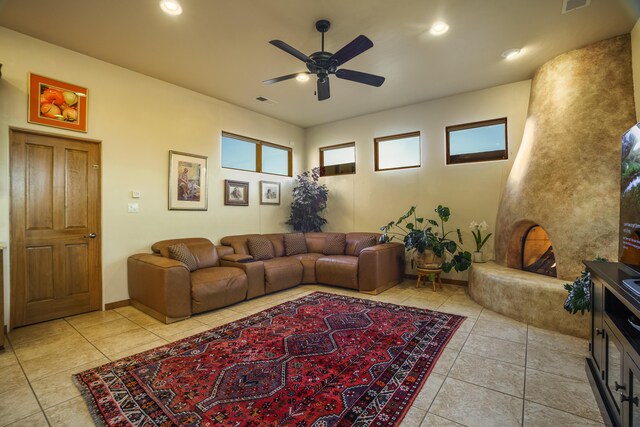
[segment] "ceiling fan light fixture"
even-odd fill
[[[167,14],[176,16],[181,14],[183,10],[181,6],[177,0],[161,0],[160,3],[160,8],[161,8],[163,12],[167,13]]]
[[[449,30],[449,25],[442,21],[438,21],[433,24],[430,29],[430,33],[433,35],[441,35],[445,33]]]
[[[309,80],[309,78],[308,74],[304,73],[301,73],[296,76],[296,80],[300,82],[305,82]]]
[[[514,48],[506,50],[502,53],[502,57],[506,59],[507,60],[512,60],[516,58],[521,54],[522,50],[518,48]]]

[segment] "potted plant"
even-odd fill
[[[476,244],[476,250],[473,254],[473,262],[483,262],[483,254],[481,250],[485,244],[492,235],[492,233],[488,233],[483,239],[482,235],[482,231],[488,230],[488,225],[484,220],[479,224],[473,220],[470,225],[470,228]]]
[[[423,267],[427,264],[438,264],[443,271],[448,272],[454,269],[459,272],[467,270],[471,264],[471,254],[467,251],[463,251],[458,242],[462,244],[460,229],[456,229],[458,243],[448,237],[453,231],[446,232],[444,223],[448,221],[450,216],[450,208],[439,205],[435,210],[441,222],[416,216],[416,206],[412,206],[409,210],[396,221],[392,221],[380,228],[383,233],[383,240],[390,241],[397,237],[402,238],[407,251],[413,251],[415,256],[412,260],[412,267],[415,263],[419,267]]]
[[[575,315],[579,310],[583,316],[586,309],[588,313],[591,309],[591,285],[592,285],[590,273],[586,270],[581,273],[581,276],[577,277],[572,284],[565,284],[564,288],[569,292],[564,304],[564,309]],[[607,258],[597,257],[593,260],[606,262]]]
[[[296,183],[293,190],[293,200],[291,204],[291,209],[290,216],[286,223],[292,227],[294,231],[301,232],[319,232],[327,221],[321,214],[327,206],[328,190],[327,186],[318,184],[319,174],[319,168],[315,167],[310,171],[306,171],[296,177]]]

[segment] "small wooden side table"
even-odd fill
[[[441,277],[442,269],[438,268],[434,267],[435,268],[417,268],[417,276],[416,288],[418,288],[423,278],[426,286],[430,277],[432,277],[432,285],[433,291],[436,291],[436,280],[441,290],[442,288],[442,284]]]

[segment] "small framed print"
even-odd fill
[[[35,74],[29,73],[29,82],[28,122],[82,132],[87,132],[87,113],[88,89]]]
[[[224,192],[225,196],[224,203],[226,205],[245,206],[249,206],[249,183],[247,182],[229,180],[225,180],[225,188]]]
[[[169,210],[207,210],[207,157],[174,151],[170,151],[169,168]]]
[[[260,181],[260,204],[265,205],[280,205],[280,182]]]

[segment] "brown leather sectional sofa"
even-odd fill
[[[187,318],[193,314],[227,306],[238,302],[285,289],[304,283],[319,283],[354,289],[367,293],[377,294],[401,282],[404,271],[404,245],[397,243],[374,244],[363,248],[362,241],[376,239],[379,235],[375,233],[305,233],[306,252],[286,257],[285,234],[278,234],[229,236],[221,239],[221,246],[215,246],[209,240],[202,238],[176,239],[157,242],[152,245],[153,254],[135,254],[128,258],[128,287],[132,305],[152,316],[167,323]],[[249,243],[260,237],[271,242],[274,258],[257,260],[250,254]],[[185,263],[170,258],[169,247],[181,243],[185,244],[197,262],[192,272]],[[324,254],[327,239],[342,238],[345,243],[343,253]]]

